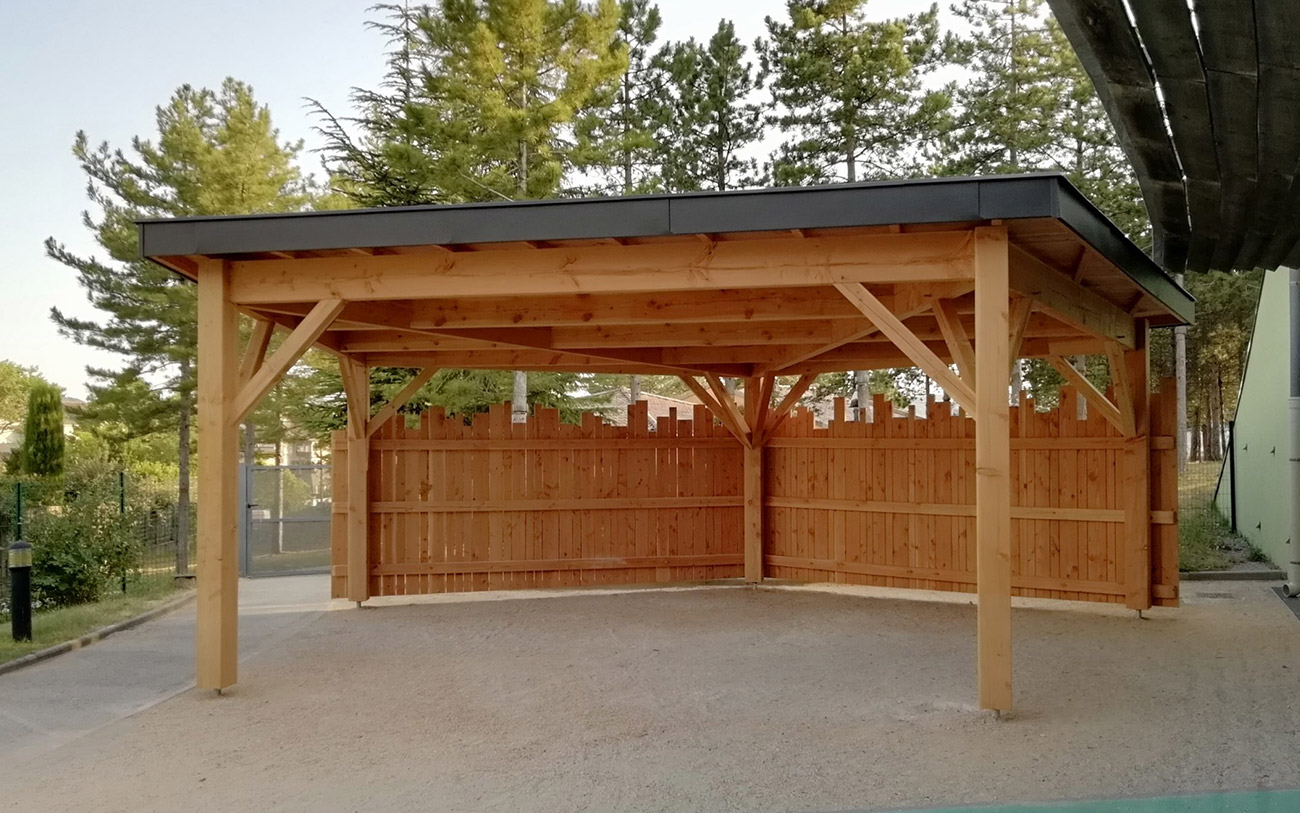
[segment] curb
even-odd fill
[[[117,632],[133,628],[167,613],[194,599],[196,592],[188,589],[184,594],[168,601],[141,614],[100,628],[75,639],[40,650],[28,654],[0,665],[0,675],[5,674],[74,650],[79,649],[101,640]]]
[[[1187,581],[1206,581],[1213,580],[1236,581],[1265,581],[1284,580],[1286,577],[1284,571],[1278,570],[1259,569],[1261,570],[1228,570],[1185,572],[1179,574],[1180,580]]]

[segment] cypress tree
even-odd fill
[[[34,384],[30,390],[19,462],[20,469],[27,474],[38,476],[58,476],[63,473],[65,449],[63,395],[61,389],[54,385],[42,381]]]

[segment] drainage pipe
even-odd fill
[[[1289,273],[1289,347],[1290,351],[1289,428],[1289,521],[1289,560],[1284,591],[1288,596],[1300,595],[1300,269],[1290,268]]]

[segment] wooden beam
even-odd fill
[[[949,349],[951,357],[955,360],[963,381],[973,388],[975,380],[975,365],[974,350],[965,329],[957,312],[956,303],[950,299],[942,299],[935,302],[934,313],[944,340]]]
[[[238,385],[241,387],[246,384],[262,365],[275,328],[275,323],[267,319],[257,318],[248,342],[241,359],[238,374]]]
[[[369,598],[369,559],[368,540],[369,506],[368,486],[370,389],[369,370],[365,365],[345,357],[340,360],[340,369],[347,398],[348,425],[347,430],[347,598],[359,604]]]
[[[1151,513],[1150,443],[1151,417],[1150,413],[1148,331],[1145,321],[1139,320],[1136,349],[1124,352],[1120,360],[1127,397],[1120,400],[1126,407],[1133,431],[1127,439],[1121,458],[1122,484],[1122,500],[1125,514],[1124,529],[1124,545],[1126,604],[1130,609],[1143,610],[1152,605],[1151,570]]]
[[[762,582],[764,573],[763,488],[763,447],[757,440],[765,391],[764,381],[757,377],[746,379],[745,390],[745,418],[755,442],[743,450],[744,512],[744,576],[746,582],[755,583]]]
[[[1062,356],[1048,356],[1047,360],[1066,380],[1070,385],[1075,387],[1088,403],[1090,409],[1095,409],[1111,424],[1123,434],[1132,435],[1131,431],[1126,433],[1126,422],[1118,408],[1081,373]]]
[[[344,306],[342,300],[330,299],[319,302],[240,390],[234,400],[231,417],[233,423],[240,423],[257,405],[265,395],[320,337]]]
[[[872,294],[860,285],[836,285],[842,294],[861,311],[917,366],[933,378],[953,400],[969,412],[973,412],[975,398],[972,389],[964,382]]]
[[[784,238],[716,243],[663,243],[628,246],[559,247],[532,251],[484,251],[435,255],[398,255],[301,258],[286,260],[241,260],[232,263],[232,297],[244,305],[326,299],[367,300],[556,295],[582,293],[621,293],[748,288],[802,287],[846,283],[943,282],[970,279],[968,231],[846,236],[842,237]]]
[[[767,423],[771,402],[776,380],[776,375],[761,376],[759,395],[755,413],[751,416],[747,413],[747,419],[752,437],[757,443],[761,441],[763,430]],[[749,403],[747,394],[746,402],[747,408]],[[749,385],[747,381],[747,393]]]
[[[746,447],[751,446],[751,441],[744,427],[733,423],[730,415],[705,386],[701,385],[694,376],[682,375],[681,379],[701,401],[708,410]]]
[[[717,402],[728,415],[732,425],[740,429],[743,434],[752,439],[744,416],[720,376],[714,373],[707,373],[705,377],[714,395]]]
[[[765,444],[768,438],[781,426],[804,393],[809,389],[816,379],[816,374],[809,373],[801,375],[770,416],[760,438],[760,443]]]
[[[232,404],[238,380],[238,312],[230,300],[228,272],[223,261],[203,259],[197,268],[198,294],[197,325],[198,344],[197,387],[198,428],[197,619],[196,623],[197,687],[219,691],[235,684],[237,677],[238,640],[237,475],[238,439]]]
[[[1080,284],[1041,260],[1017,246],[1010,246],[1011,289],[1034,300],[1038,307],[1089,334],[1116,341],[1127,349],[1133,348],[1136,330],[1134,317],[1127,313],[1119,306]]]
[[[975,344],[977,376],[975,398],[976,441],[975,466],[976,472],[977,656],[979,706],[1000,712],[1010,710],[1012,703],[1011,576],[1011,478],[1008,376],[1010,351],[1008,244],[1006,227],[977,227],[975,247],[975,295],[976,311]]]
[[[930,310],[935,299],[961,296],[969,292],[972,286],[968,280],[955,283],[915,284],[894,284],[892,299],[888,301],[877,296],[883,305],[901,321]],[[764,366],[763,372],[784,372],[798,364],[823,355],[844,345],[864,340],[880,332],[878,327],[868,321],[854,328],[838,325],[832,327],[833,339],[816,348],[794,347]]]
[[[1013,297],[1010,310],[1010,319],[1011,327],[1009,347],[1011,356],[1011,367],[1021,358],[1022,347],[1029,325],[1033,310],[1033,301],[1026,297]]]
[[[422,300],[414,302],[411,328],[479,328],[540,326],[561,327],[640,325],[646,324],[786,321],[794,319],[839,320],[860,321],[861,315],[829,287],[765,289],[726,289],[646,294],[575,294],[544,296]]]
[[[406,405],[410,400],[437,372],[439,368],[426,367],[419,370],[414,378],[372,417],[367,422],[366,436],[371,437],[388,421],[394,417],[402,407]]]
[[[1125,356],[1126,352],[1115,342],[1108,342],[1106,351],[1113,387],[1116,408],[1119,415],[1121,433],[1128,438],[1138,434],[1137,425],[1137,408],[1135,388],[1130,378],[1129,363]]]

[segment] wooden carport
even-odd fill
[[[1011,708],[1011,503],[1008,375],[1013,358],[1045,357],[1071,376],[1065,355],[1106,354],[1116,386],[1110,398],[1074,375],[1082,396],[1125,436],[1137,476],[1124,484],[1130,568],[1150,568],[1146,464],[1148,425],[1147,329],[1190,321],[1193,301],[1059,175],[880,183],[724,193],[153,221],[140,224],[143,254],[199,282],[199,365],[198,686],[220,690],[236,681],[236,428],[280,377],[314,344],[339,357],[348,403],[347,458],[351,483],[365,483],[368,439],[435,370],[447,367],[675,374],[683,378],[744,447],[744,575],[750,583],[763,580],[762,459],[764,443],[814,375],[839,370],[912,366],[922,368],[975,422],[979,703],[997,711]],[[365,489],[352,488],[348,517],[348,598],[367,600]],[[414,368],[422,372],[396,400],[371,415],[368,369],[379,366]],[[726,396],[723,377],[743,377],[748,396],[743,411]],[[237,320],[241,311],[257,320],[251,340],[240,355]],[[772,398],[776,375],[801,379],[781,403]],[[1150,590],[1132,590],[1125,603],[1138,610],[1151,606]],[[275,353],[265,352],[276,327],[289,333]]]

